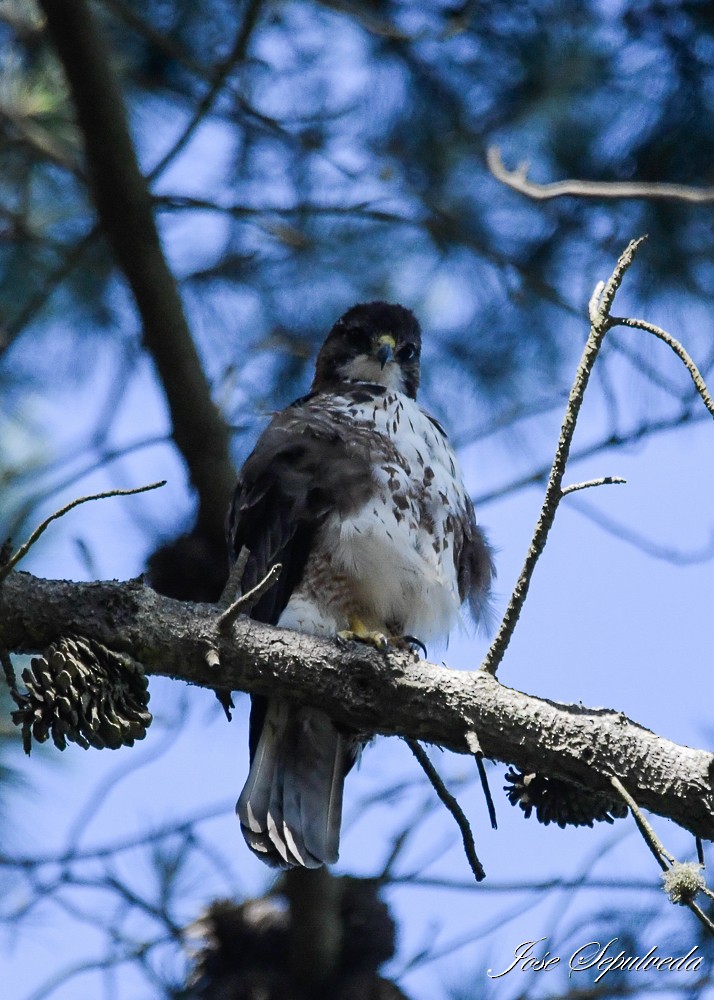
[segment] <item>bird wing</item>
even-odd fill
[[[312,394],[298,400],[272,419],[242,469],[229,515],[228,534],[233,562],[245,545],[250,552],[241,581],[243,594],[261,581],[276,562],[283,564],[279,578],[250,612],[252,618],[270,624],[276,624],[292,593],[301,580],[316,532],[327,516],[335,511],[345,515],[365,500],[371,486],[369,456],[352,438],[348,427],[333,420],[330,397]]]
[[[310,394],[273,418],[242,469],[229,515],[228,534],[233,562],[245,546],[250,551],[241,579],[242,594],[260,582],[276,562],[283,566],[277,581],[250,611],[252,619],[275,625],[303,575],[318,529],[330,513],[347,514],[362,503],[373,487],[367,450],[351,434],[349,425],[334,419],[337,403],[328,395]],[[311,868],[337,859],[343,778],[353,763],[356,747],[319,709],[303,708],[295,711],[282,700],[252,695],[249,733],[251,773],[236,807],[248,845],[269,864],[284,867],[299,863]]]

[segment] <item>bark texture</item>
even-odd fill
[[[344,651],[333,643],[240,618],[227,638],[216,627],[219,611],[214,605],[181,603],[158,595],[141,581],[81,583],[46,580],[15,571],[0,589],[0,647],[17,652],[38,652],[62,636],[83,635],[137,658],[149,674],[165,675],[203,686],[276,694],[321,707],[339,721],[368,733],[405,736],[440,745],[458,753],[469,753],[476,736],[486,757],[574,780],[590,788],[613,793],[608,778],[616,774],[639,805],[668,818],[702,838],[714,839],[714,754],[674,744],[614,711],[557,703],[509,689],[484,671],[467,673],[424,662],[402,653],[383,654],[357,644]]]

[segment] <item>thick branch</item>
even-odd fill
[[[113,60],[91,6],[84,0],[39,0],[47,19],[49,33],[66,74],[84,141],[91,188],[102,228],[130,285],[142,319],[145,344],[154,360],[169,403],[174,439],[188,464],[191,480],[199,496],[199,522],[210,536],[220,536],[234,478],[229,455],[229,433],[212,401],[208,384],[187,324],[178,290],[162,250],[153,214],[150,193],[139,168],[126,117],[119,83],[113,68]]]
[[[714,839],[714,754],[677,745],[654,734],[616,712],[555,703],[506,688],[485,672],[465,673],[418,661],[406,654],[388,653],[388,667],[384,655],[357,643],[346,651],[327,641],[239,618],[231,636],[222,636],[216,625],[219,611],[214,605],[191,605],[161,597],[138,581],[123,583],[74,583],[39,579],[15,571],[0,589],[0,646],[14,651],[37,652],[62,635],[80,634],[132,655],[151,673],[172,676],[199,685],[281,695],[323,707],[334,719],[368,732],[401,735],[445,746],[455,752],[470,753],[469,733],[477,731],[484,755],[531,770],[539,770],[580,782],[587,787],[611,792],[610,775],[620,776],[639,805],[671,819],[701,838]],[[213,667],[205,660],[209,648],[218,652]]]

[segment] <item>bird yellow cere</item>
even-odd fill
[[[318,355],[311,391],[273,418],[242,468],[229,517],[229,540],[234,561],[245,546],[250,551],[241,582],[243,593],[260,582],[275,563],[283,565],[278,579],[252,609],[255,620],[319,636],[368,642],[381,649],[448,636],[465,601],[476,622],[484,615],[493,571],[491,556],[443,428],[416,404],[420,375],[421,332],[414,314],[400,305],[372,302],[351,307],[332,327]],[[317,867],[337,861],[344,780],[362,746],[359,736],[338,726],[320,709],[295,705],[281,698],[253,696],[250,723],[250,772],[236,808],[247,845],[268,865]]]

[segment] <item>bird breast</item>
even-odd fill
[[[460,606],[454,549],[459,543],[459,525],[466,512],[468,503],[456,459],[443,432],[409,397],[397,392],[388,392],[368,402],[345,401],[356,441],[366,434],[371,453],[372,494],[348,516],[330,515],[322,529],[319,545],[334,574],[346,577],[353,602],[359,603],[362,616],[374,627],[416,635],[424,641],[446,636],[459,617]]]

